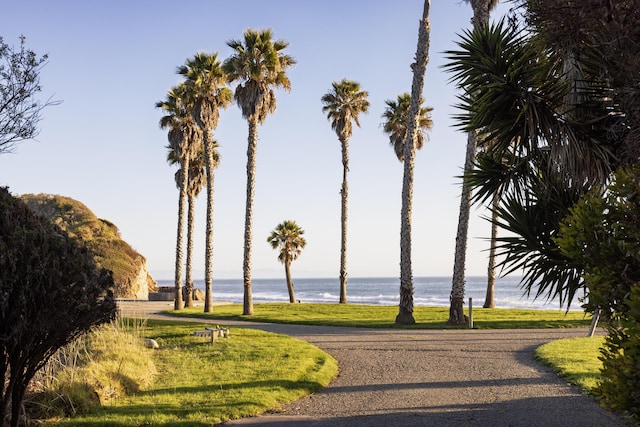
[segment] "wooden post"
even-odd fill
[[[596,309],[596,310],[593,314],[592,320],[588,336],[593,337],[599,320],[600,314],[600,309]]]
[[[472,299],[473,298],[469,297],[469,329],[473,329],[473,310]]]

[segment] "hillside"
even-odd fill
[[[96,264],[113,272],[115,287],[115,297],[120,298],[130,298],[147,299],[149,291],[154,291],[156,287],[156,282],[149,274],[146,267],[146,259],[121,238],[118,228],[108,220],[97,218],[95,214],[83,204],[71,198],[58,195],[42,194],[25,194],[20,197],[32,210],[50,220],[64,230],[71,236],[81,239],[92,250]]]

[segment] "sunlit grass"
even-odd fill
[[[82,336],[57,351],[31,381],[27,403],[38,402],[30,406],[30,412],[35,416],[51,418],[61,416],[69,416],[90,411],[111,400],[139,390],[151,384],[156,374],[151,351],[144,346],[139,333],[144,326],[145,320],[120,319],[94,330],[90,333]]]
[[[562,378],[568,382],[577,386],[587,393],[591,391],[596,385],[600,378],[600,371],[602,368],[602,363],[598,358],[604,341],[604,337],[582,337],[576,338],[562,339],[545,344],[536,349],[535,355],[537,360],[544,364],[549,366]]]
[[[212,345],[207,338],[193,337],[193,331],[202,327],[190,322],[147,320],[123,322],[123,327],[131,332],[132,339],[152,338],[160,343],[159,350],[139,349],[140,354],[150,354],[153,366],[139,365],[137,375],[152,374],[152,381],[136,380],[136,385],[110,399],[101,399],[103,406],[96,409],[88,408],[89,413],[66,419],[50,419],[44,425],[77,426],[115,426],[148,425],[208,426],[231,419],[257,415],[322,388],[337,374],[337,363],[333,358],[310,344],[285,336],[249,329],[232,327],[230,338],[220,338]],[[283,323],[393,328],[398,307],[333,304],[300,304],[273,303],[254,305],[254,316],[242,316],[242,305],[214,305],[214,313],[204,314],[201,306],[170,313],[180,316],[203,317],[221,324],[230,319]],[[601,339],[563,340],[557,350],[552,342],[539,350],[537,358],[553,367],[564,378],[588,391],[594,385],[599,371],[598,350]],[[480,328],[536,328],[587,327],[591,320],[581,312],[553,310],[488,309],[474,308],[474,326]],[[120,342],[112,353],[100,354],[105,366],[92,367],[104,382],[116,377],[125,385],[133,373],[125,373],[122,367],[131,348]],[[418,323],[413,328],[445,329],[449,307],[416,307],[414,314]],[[98,344],[102,338],[97,337],[92,340]],[[591,344],[586,351],[585,343]]]
[[[285,336],[250,329],[232,328],[230,338],[220,338],[213,345],[208,338],[193,337],[194,323],[148,320],[143,336],[154,339],[161,345],[153,354],[156,376],[153,383],[129,395],[110,400],[99,409],[88,414],[65,420],[50,420],[46,425],[75,426],[113,426],[160,425],[207,426],[227,420],[259,414],[322,388],[337,374],[337,363],[333,358],[309,343]]]
[[[166,312],[171,315],[223,320],[240,320],[260,322],[300,324],[331,326],[347,326],[377,328],[400,328],[394,323],[399,307],[389,306],[350,304],[272,303],[254,304],[254,314],[250,316],[242,316],[242,304],[233,304],[214,306],[212,313],[203,313],[203,307],[196,307]],[[517,329],[589,327],[591,317],[580,311],[550,310],[495,309],[473,308],[474,327],[480,329]],[[416,325],[402,328],[431,329],[451,328],[446,323],[449,316],[449,307],[429,307],[422,306],[413,308]]]

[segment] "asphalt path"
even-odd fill
[[[538,346],[556,339],[587,336],[587,329],[483,330],[404,330],[327,327],[224,321],[225,325],[246,327],[287,335],[310,342],[335,357],[340,367],[339,375],[325,389],[284,406],[274,413],[227,422],[225,426],[281,426],[285,427],[400,426],[563,426],[626,426],[623,421],[605,410],[591,397],[581,393],[579,389],[566,383],[548,368],[536,362],[532,354]],[[159,312],[172,308],[172,303],[132,302],[122,302],[118,304],[123,315],[147,318],[167,318]],[[202,324],[204,319],[193,319]]]

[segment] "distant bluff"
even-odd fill
[[[155,281],[147,271],[146,259],[121,238],[118,228],[112,223],[104,219],[97,218],[95,214],[83,204],[71,198],[58,195],[44,194],[25,194],[20,197],[32,210],[48,219],[64,230],[71,236],[81,239],[93,252],[95,261],[99,266],[112,271],[115,284],[115,297],[120,298],[148,299],[149,291],[155,291],[157,286]]]

